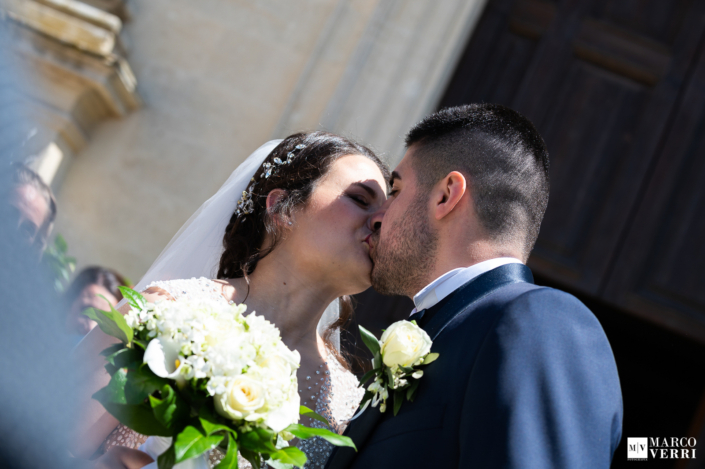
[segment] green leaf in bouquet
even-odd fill
[[[377,338],[370,332],[363,327],[359,326],[361,337],[364,343],[372,353],[374,355],[380,352],[380,344]]]
[[[133,340],[133,330],[128,326],[126,321],[122,314],[116,310],[111,306],[110,311],[105,311],[94,308],[87,308],[83,314],[95,321],[103,332],[122,341],[123,343],[128,344]]]
[[[406,398],[411,402],[413,402],[415,395],[417,389],[420,382],[419,380],[414,380],[406,391]]]
[[[119,368],[109,363],[106,363],[104,366],[105,369],[110,376],[114,375],[119,369]]]
[[[281,463],[280,467],[285,467],[285,465],[294,466],[301,468],[303,467],[307,460],[307,455],[298,448],[292,446],[290,447],[283,448],[271,455],[271,460],[267,463],[273,467],[277,467],[272,463]]]
[[[273,431],[260,428],[255,428],[248,432],[240,434],[239,441],[241,448],[259,453],[273,453],[278,450],[274,443],[276,435]]]
[[[149,395],[162,388],[169,385],[169,380],[157,376],[151,371],[147,365],[142,365],[136,369],[128,371],[127,381],[125,387],[125,396],[128,404],[138,404],[145,400]]]
[[[167,437],[172,436],[172,431],[163,426],[155,417],[149,404],[131,405],[124,405],[101,401],[105,409],[119,421],[124,425],[141,434],[152,436],[163,436]],[[96,398],[97,393],[92,397]]]
[[[99,353],[103,356],[107,357],[114,354],[119,351],[125,348],[125,344],[121,343],[117,343],[108,347]]]
[[[326,429],[306,427],[306,426],[299,424],[292,424],[284,430],[291,433],[295,436],[301,439],[307,439],[316,436],[320,437],[336,446],[343,446],[350,447],[357,450],[353,442],[349,437],[343,436]]]
[[[104,405],[107,403],[120,404],[128,404],[125,395],[125,386],[127,382],[127,369],[117,369],[112,375],[109,383],[94,394],[92,397],[100,402]]]
[[[396,416],[400,409],[403,402],[404,396],[404,392],[399,390],[396,390],[393,395],[394,405],[393,411],[393,415]]]
[[[224,457],[221,461],[214,469],[238,469],[238,447],[236,439],[234,438],[232,434],[228,434],[228,442],[227,451]]]
[[[232,437],[237,437],[236,431],[228,426],[219,422],[217,418],[206,404],[199,410],[199,420],[203,428],[207,435],[211,435],[217,432],[222,431],[230,433]]]
[[[145,351],[148,344],[148,341],[145,341],[133,338],[132,344],[135,344],[139,346],[142,350],[143,351]]]
[[[223,440],[224,436],[220,435],[208,436],[199,429],[193,426],[187,426],[184,430],[177,434],[174,443],[175,454],[177,463],[199,456],[209,450],[214,449]]]
[[[190,412],[190,408],[173,389],[170,385],[165,385],[161,390],[161,399],[155,397],[150,394],[149,400],[155,416],[158,421],[167,428],[178,428],[180,422],[184,422],[188,419]]]
[[[424,358],[424,360],[423,365],[427,365],[431,363],[436,360],[439,356],[439,354],[437,353],[428,353]]]
[[[300,412],[299,412],[301,416],[306,416],[315,420],[317,420],[323,423],[328,427],[329,423],[326,418],[317,413],[311,409],[305,406],[300,406]]]
[[[172,443],[168,449],[157,458],[158,469],[172,469],[176,462],[175,449],[175,445]]]
[[[117,344],[121,347],[118,351],[106,356],[106,361],[116,367],[120,368],[137,369],[142,364],[144,353],[141,351],[125,347],[124,344]]]
[[[122,286],[117,287],[128,302],[132,308],[140,310],[143,309],[146,304],[146,300],[140,293],[135,290],[128,287]]]

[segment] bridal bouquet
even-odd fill
[[[379,340],[362,326],[359,327],[363,341],[373,354],[373,369],[367,372],[359,382],[364,383],[374,376],[373,382],[368,386],[361,402],[362,411],[370,404],[375,407],[379,404],[381,413],[386,411],[387,403],[391,390],[393,398],[393,411],[396,416],[405,398],[409,401],[413,401],[420,379],[423,375],[423,371],[418,367],[430,364],[438,358],[439,353],[430,353],[432,342],[428,334],[413,321],[402,320],[391,324],[389,328],[385,330]]]
[[[324,418],[300,404],[295,373],[301,360],[298,352],[290,350],[283,344],[278,329],[262,317],[252,313],[245,316],[246,305],[231,305],[207,299],[148,302],[136,291],[121,286],[121,291],[133,309],[125,317],[113,308],[109,311],[91,310],[86,313],[103,331],[122,342],[102,351],[107,361],[106,369],[111,376],[109,384],[93,395],[121,423],[144,435],[171,437],[171,446],[157,460],[159,469],[172,468],[175,464],[201,455],[218,446],[226,452],[217,469],[237,468],[238,452],[257,469],[263,460],[275,468],[304,467],[306,454],[286,442],[295,437],[302,439],[318,436],[338,446],[354,446],[351,440],[325,429],[306,427],[297,423],[301,413],[326,423]]]

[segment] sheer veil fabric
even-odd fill
[[[211,279],[216,277],[220,258],[223,251],[222,241],[225,230],[241,196],[265,159],[282,140],[271,140],[261,146],[236,168],[220,189],[199,208],[177,232],[134,288],[138,291],[143,291],[152,282],[159,281],[205,277]],[[339,317],[338,300],[328,306],[319,323],[318,330],[320,334]],[[339,330],[331,336],[332,343],[339,349]],[[121,306],[127,301],[123,299],[117,307]]]

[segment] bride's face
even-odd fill
[[[367,239],[371,232],[368,221],[370,215],[376,211],[386,199],[386,184],[382,173],[374,162],[362,155],[347,155],[336,160],[325,175],[319,180],[305,208],[294,213],[292,230],[286,241],[290,249],[298,258],[296,263],[303,268],[316,272],[343,294],[354,294],[365,290],[371,285],[370,276],[373,265],[369,256],[369,247]]]

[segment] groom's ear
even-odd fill
[[[441,220],[453,211],[456,206],[461,200],[467,189],[467,182],[465,177],[459,171],[452,171],[440,181],[435,186],[432,194],[434,215],[436,220]]]

